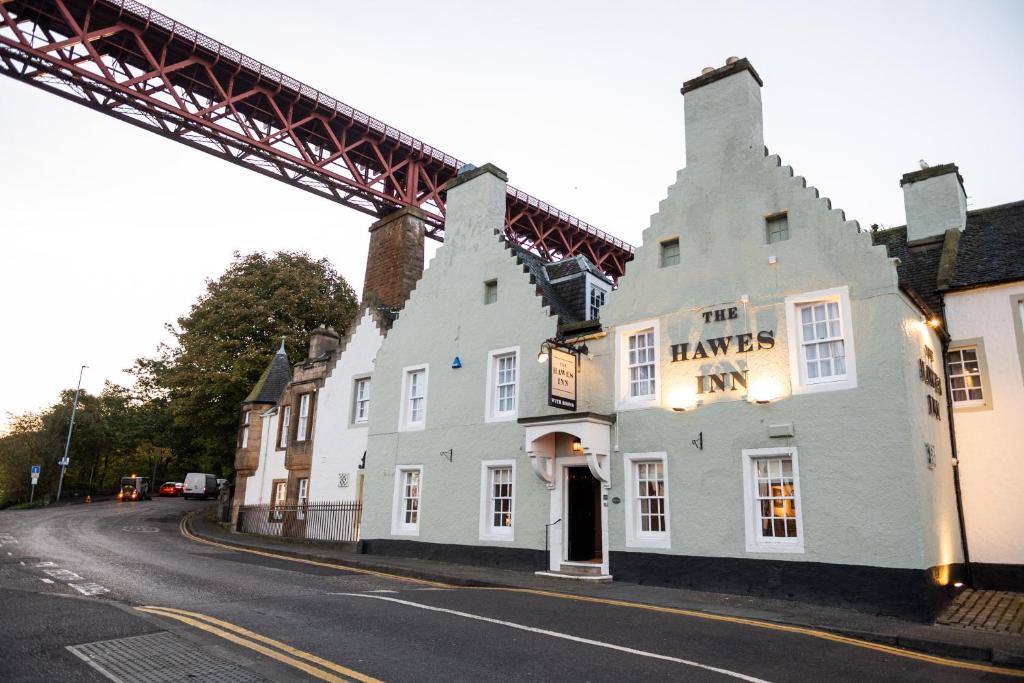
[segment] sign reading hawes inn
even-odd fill
[[[577,401],[576,373],[577,367],[577,355],[558,348],[552,347],[549,350],[549,392],[548,405],[572,411],[576,411]]]
[[[691,346],[690,342],[671,345],[672,362],[715,359],[733,353],[747,353],[757,350],[770,350],[775,346],[774,330],[760,330],[755,333],[751,332],[699,340]],[[740,388],[747,389],[747,370],[702,374],[696,377],[698,394],[722,392],[727,390],[735,391]],[[702,312],[702,316],[705,324],[738,319],[738,307],[729,307]]]

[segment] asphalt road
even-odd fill
[[[210,657],[239,676],[275,680],[379,679],[389,681],[551,680],[566,681],[678,680],[693,681],[1000,681],[997,674],[961,669],[796,634],[645,610],[494,589],[451,588],[300,563],[199,544],[179,535],[180,514],[205,504],[177,499],[157,499],[138,503],[105,503],[0,513],[0,680],[105,680],[66,647],[127,637],[170,633],[188,653],[186,665]],[[205,680],[230,680],[209,668]]]

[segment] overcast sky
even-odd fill
[[[905,223],[898,177],[918,168],[918,161],[959,163],[972,209],[1024,199],[1024,91],[1019,65],[1024,61],[1024,2],[598,2],[467,1],[309,2],[153,0],[155,9],[470,163],[493,162],[508,172],[512,184],[635,245],[684,160],[682,82],[734,55],[749,58],[762,77],[767,147],[862,225]],[[74,387],[80,365],[89,364],[83,386],[97,393],[105,380],[129,383],[122,370],[167,339],[162,326],[186,312],[210,278],[221,274],[236,251],[302,250],[328,257],[358,291],[362,283],[369,217],[182,146],[9,79],[0,78],[1,285],[5,300],[0,373],[0,417],[48,406],[61,388]]]

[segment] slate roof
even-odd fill
[[[1011,203],[968,212],[967,227],[960,240],[954,275],[950,284],[951,289],[966,288],[1017,280],[1024,280],[1024,201]]]
[[[942,287],[939,282],[939,272],[944,243],[943,239],[924,245],[907,247],[906,225],[873,233],[873,243],[886,245],[889,256],[899,258],[898,273],[900,285],[915,292],[936,314],[942,310],[941,292],[962,289],[966,289],[1005,282],[1024,280],[1024,200],[967,212],[966,227],[955,246],[955,257],[948,286]]]
[[[281,349],[276,353],[256,384],[243,403],[259,403],[276,404],[292,376],[292,369],[282,345]]]
[[[608,282],[607,277],[584,256],[579,255],[555,262],[549,262],[526,250],[513,245],[511,248],[514,254],[524,265],[539,289],[541,295],[562,326],[580,323],[587,321],[586,280],[586,273],[594,273],[604,282]]]
[[[900,259],[897,268],[899,283],[902,287],[912,290],[925,302],[930,309],[929,313],[938,314],[942,309],[941,295],[938,290],[937,276],[939,263],[943,250],[943,242],[940,240],[921,247],[907,247],[906,226],[896,228],[881,230],[873,234],[873,243],[887,246],[888,256]]]

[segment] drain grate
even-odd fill
[[[226,660],[210,655],[171,633],[165,631],[156,633],[71,646],[66,648],[111,680],[120,682],[171,683],[182,681],[215,681],[219,683],[246,683],[265,682],[265,679]]]

